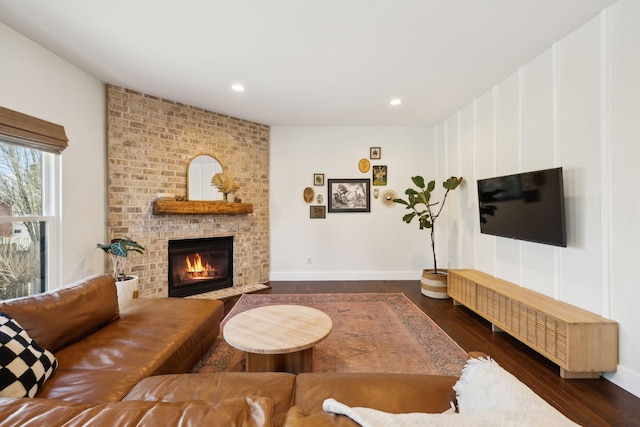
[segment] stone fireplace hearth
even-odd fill
[[[107,86],[108,137],[108,238],[128,236],[146,247],[144,256],[131,256],[128,260],[128,271],[140,277],[140,298],[169,296],[169,261],[168,254],[169,240],[232,236],[234,241],[234,262],[232,286],[237,287],[267,282],[269,273],[268,181],[269,171],[269,126],[223,115],[113,86]],[[235,195],[253,206],[253,213],[234,215],[154,215],[152,205],[158,193],[173,193],[181,197],[187,196],[187,168],[191,158],[204,153],[214,155],[241,187]]]

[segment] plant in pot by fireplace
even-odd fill
[[[420,230],[430,230],[430,242],[433,258],[433,270],[423,270],[422,281],[422,294],[434,298],[444,299],[448,298],[447,287],[447,269],[438,269],[437,262],[435,244],[435,223],[443,208],[449,192],[456,189],[463,181],[462,177],[451,177],[442,183],[443,187],[446,190],[441,202],[432,202],[431,197],[435,187],[435,181],[433,180],[426,184],[424,178],[420,176],[413,176],[412,181],[418,189],[409,188],[404,192],[407,196],[407,200],[399,198],[394,199],[395,203],[405,205],[411,212],[403,216],[402,220],[408,224],[411,223],[414,218],[418,218],[418,225]]]
[[[135,252],[140,254],[144,253],[145,248],[130,238],[125,236],[124,238],[113,238],[109,244],[97,244],[97,248],[101,249],[110,256],[113,268],[113,276],[116,281],[121,281],[128,280],[134,277],[134,276],[127,275],[125,271],[127,258],[130,252]]]
[[[116,285],[119,304],[122,304],[133,298],[137,298],[138,294],[138,276],[126,274],[126,262],[128,256],[132,251],[143,255],[145,248],[128,237],[126,237],[112,239],[110,243],[106,244],[97,244],[97,248],[101,249],[110,256],[112,262],[113,272],[113,276],[116,281]]]

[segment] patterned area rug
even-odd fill
[[[222,322],[222,329],[227,320],[239,312],[266,305],[283,304],[298,304],[322,310],[332,318],[333,328],[329,336],[316,345],[314,372],[375,372],[437,374],[458,376],[466,361],[466,352],[460,347],[424,313],[402,294],[366,294],[244,294]],[[244,371],[244,353],[229,346],[220,335],[194,368],[192,372]]]

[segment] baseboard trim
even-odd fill
[[[344,271],[342,272],[270,272],[270,281],[342,281],[365,280],[414,280],[419,281],[422,273],[421,271],[394,271],[364,272],[353,271],[353,272]]]
[[[602,377],[606,379],[629,392],[635,396],[640,397],[640,375],[633,371],[619,364],[616,373],[603,373]]]

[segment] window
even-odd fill
[[[55,179],[57,166],[55,155],[37,150],[4,143],[0,140],[0,299],[20,297],[42,292],[47,289],[57,261],[52,255],[52,244],[56,241],[57,219],[55,202],[57,192]]]
[[[66,146],[66,136],[62,127],[45,121],[0,107],[0,300],[31,295],[45,291],[57,282],[59,261],[57,255],[59,251],[51,249],[57,247],[60,216],[59,195],[60,156],[53,153],[60,153]]]

